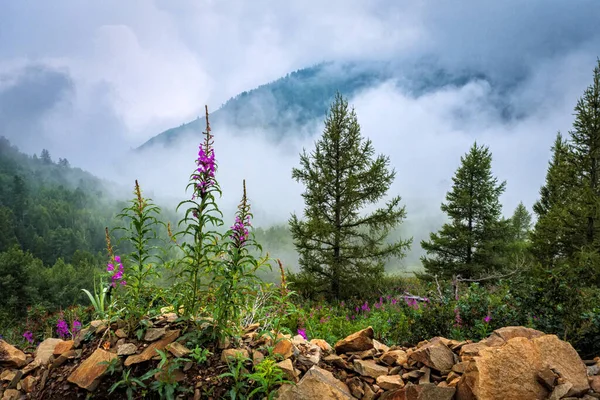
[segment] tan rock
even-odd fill
[[[116,330],[115,333],[116,336],[121,339],[126,339],[128,336],[127,332],[124,331],[124,330],[120,328]]]
[[[298,382],[298,379],[299,373],[294,367],[292,363],[291,359],[286,359],[276,364],[283,371],[289,381]]]
[[[0,373],[0,381],[6,381],[10,382],[15,377],[16,373],[16,371],[7,369]]]
[[[68,340],[66,341],[62,341],[56,344],[53,353],[54,356],[60,356],[60,355],[69,351],[73,348],[74,342],[73,340]]]
[[[18,400],[20,399],[22,394],[19,390],[13,389],[6,389],[3,394],[2,400]]]
[[[22,390],[26,392],[26,393],[30,393],[33,391],[35,383],[37,379],[33,376],[30,375],[25,377],[25,378],[20,381]]]
[[[53,354],[55,349],[58,344],[63,342],[63,340],[55,338],[47,338],[39,344],[35,352],[35,358],[34,362],[41,366],[44,366],[50,363],[50,358]]]
[[[131,343],[125,343],[117,346],[117,355],[120,356],[127,356],[135,354],[137,351],[137,347],[135,344]]]
[[[279,340],[275,345],[273,350],[273,354],[279,355],[286,359],[291,357],[293,353],[293,345],[291,340],[286,338]]]
[[[323,354],[328,354],[333,352],[333,348],[332,347],[327,341],[320,339],[313,339],[309,341],[311,342],[310,343],[314,344],[320,347],[322,351]]]
[[[245,327],[244,330],[245,333],[251,332],[256,330],[260,327],[260,323],[254,323]]]
[[[572,389],[573,385],[573,384],[569,382],[565,382],[556,386],[552,392],[548,400],[560,400],[560,399],[565,397],[570,390]]]
[[[176,357],[179,358],[184,357],[190,354],[192,352],[189,349],[180,343],[176,342],[172,342],[166,346],[166,349],[172,354]]]
[[[380,357],[381,361],[390,366],[397,365],[402,365],[408,361],[408,357],[406,352],[402,350],[391,350],[386,352]]]
[[[388,368],[384,366],[379,365],[373,360],[357,360],[359,359],[353,361],[354,370],[360,374],[360,375],[367,376],[372,378],[376,378],[382,375],[388,375]]]
[[[13,367],[20,368],[27,364],[25,355],[23,352],[2,339],[0,339],[0,367],[6,367],[11,368]]]
[[[283,385],[279,391],[279,400],[321,400],[325,399],[338,400],[354,400],[347,385],[335,378],[329,371],[322,369],[317,366],[314,366],[306,372],[306,373],[297,385]]]
[[[152,342],[157,340],[163,337],[166,333],[166,327],[161,327],[163,328],[148,328],[146,331],[144,336],[144,340],[148,342]]]
[[[385,392],[380,398],[382,400],[453,400],[456,389],[452,387],[438,386],[432,383],[421,385],[415,385],[409,382],[404,388],[392,391]]]
[[[95,320],[90,322],[90,326],[89,331],[94,333],[97,335],[102,335],[108,328],[107,321],[105,320]]]
[[[227,349],[222,352],[221,359],[221,361],[226,362],[235,362],[236,358],[238,357],[249,358],[249,354],[247,350],[245,349]]]
[[[125,361],[124,365],[127,367],[131,365],[147,361],[159,354],[155,350],[162,350],[169,344],[176,340],[179,336],[181,330],[174,330],[172,331],[168,331],[163,338],[157,341],[151,343],[141,354],[135,355],[130,355]]]
[[[345,381],[350,391],[353,396],[361,400],[365,393],[364,390],[364,384],[359,377],[355,377]]]
[[[454,364],[454,354],[442,341],[438,340],[439,341],[433,341],[423,346],[416,350],[410,355],[409,359],[420,362],[429,367],[443,373],[449,372]]]
[[[254,367],[255,366],[261,363],[265,358],[265,356],[260,351],[256,350],[255,350],[252,353],[252,357]]]
[[[337,342],[334,346],[335,350],[338,354],[348,352],[352,352],[368,350],[374,347],[373,342],[374,333],[372,328],[370,326],[360,331],[356,332]]]
[[[395,390],[404,387],[404,383],[402,379],[399,375],[382,375],[377,377],[376,381],[378,386],[385,390]]]
[[[518,336],[508,340],[504,345],[480,350],[480,355],[471,361],[460,381],[457,388],[457,400],[470,399],[486,400],[499,399],[507,400],[528,399],[546,399],[551,393],[545,385],[539,382],[538,375],[546,368],[557,370],[565,380],[573,385],[568,395],[578,395],[588,390],[589,386],[586,375],[586,368],[577,353],[569,343],[561,341],[554,335],[545,335],[529,339]]]
[[[383,353],[389,351],[389,347],[382,343],[381,343],[373,338],[373,345],[375,349],[379,352]]]
[[[596,393],[600,393],[600,375],[596,375],[596,376],[589,377],[589,382],[590,386]]]
[[[109,362],[118,357],[116,354],[108,352],[102,349],[97,349],[93,354],[79,365],[68,378],[68,382],[75,384],[80,387],[89,391],[93,391],[98,385],[103,375],[109,366],[106,364],[102,364],[102,362]]]
[[[312,367],[314,365],[319,363],[321,358],[321,353],[322,351],[320,347],[314,344],[308,342],[304,342],[296,346],[298,353],[296,356],[296,360],[298,364],[302,365],[308,368]]]
[[[517,337],[521,337],[529,339],[532,339],[536,337],[540,337],[544,335],[544,333],[540,331],[533,329],[521,326],[511,326],[505,327],[493,331],[491,335],[486,339],[482,340],[481,342],[491,347],[503,345],[507,341],[513,338]]]

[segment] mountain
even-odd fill
[[[385,62],[341,63],[329,62],[298,70],[275,81],[241,93],[229,100],[211,115],[211,125],[225,124],[237,131],[248,129],[258,129],[264,131],[273,141],[280,141],[292,134],[296,135],[305,128],[321,122],[327,113],[331,101],[337,90],[347,97],[351,97],[363,91],[390,81],[412,95],[419,96],[448,85],[462,86],[472,80],[486,78],[483,74],[470,71],[452,73],[436,67],[434,63],[422,62],[417,65],[406,66]],[[203,118],[198,119],[167,130],[152,138],[137,149],[141,150],[156,145],[168,145],[176,141],[186,133],[200,134],[206,126]]]

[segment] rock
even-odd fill
[[[245,349],[227,349],[222,352],[221,359],[221,361],[226,362],[235,362],[236,358],[240,356],[244,358],[249,358],[249,354],[247,350]]]
[[[479,356],[480,351],[484,349],[488,349],[489,347],[487,344],[481,342],[477,343],[471,343],[463,345],[460,349],[459,354],[461,361],[471,361],[474,357]]]
[[[96,334],[97,335],[102,335],[107,329],[108,328],[107,321],[103,320],[95,320],[90,322],[90,326],[89,331]]]
[[[126,356],[134,354],[137,352],[137,347],[135,344],[131,343],[127,343],[117,346],[117,355],[120,356]]]
[[[404,387],[404,383],[401,377],[397,375],[382,375],[377,377],[376,381],[378,386],[385,390],[394,390],[399,389]]]
[[[44,366],[50,363],[50,358],[53,354],[55,349],[58,345],[58,344],[63,342],[63,340],[55,338],[48,338],[41,342],[37,348],[35,352],[35,358],[34,362],[40,366]]]
[[[540,331],[533,329],[521,326],[511,326],[505,327],[493,331],[491,335],[487,338],[480,342],[492,347],[494,347],[502,345],[509,340],[516,337],[521,337],[529,339],[532,339],[536,337],[540,337],[544,335],[544,333]]]
[[[3,395],[2,400],[17,400],[21,398],[21,393],[19,390],[13,389],[8,389],[6,390],[5,390]]]
[[[141,354],[137,355],[130,355],[125,361],[124,365],[127,367],[131,365],[147,361],[159,354],[155,350],[162,350],[169,344],[176,340],[179,336],[181,330],[174,330],[172,331],[168,331],[163,338],[157,341],[151,343]]]
[[[252,357],[254,367],[255,366],[261,363],[265,358],[265,356],[259,351],[255,350],[252,353]]]
[[[408,361],[408,357],[406,352],[402,350],[391,350],[386,352],[380,357],[381,361],[390,366],[397,365],[402,365]]]
[[[145,333],[144,340],[148,342],[153,342],[163,337],[166,333],[166,327],[161,327],[163,328],[148,328]]]
[[[409,359],[420,362],[429,367],[443,373],[449,372],[452,368],[454,364],[454,354],[442,341],[438,340],[429,343],[414,351],[409,357]]]
[[[53,353],[54,356],[60,356],[60,355],[69,351],[73,348],[74,342],[73,340],[68,340],[66,341],[62,341],[56,344]]]
[[[385,392],[380,398],[382,400],[452,400],[457,389],[450,387],[436,386],[435,384],[431,383],[423,385],[415,385],[409,382],[404,388],[392,391]]]
[[[457,387],[457,400],[470,399],[486,400],[499,399],[543,399],[548,397],[551,393],[546,386],[538,382],[538,374],[549,368],[559,372],[562,377],[573,385],[568,395],[579,395],[588,390],[589,386],[586,375],[586,368],[577,353],[569,343],[561,341],[554,335],[544,335],[530,339],[523,337],[515,337],[508,340],[502,347],[492,347],[480,350],[480,355],[470,362]]]
[[[363,388],[364,384],[363,383],[358,377],[354,377],[354,378],[349,379],[346,383],[352,395],[357,398],[362,399],[365,393]]]
[[[293,352],[293,345],[291,340],[285,338],[280,340],[275,344],[275,346],[273,350],[273,354],[276,354],[281,356],[285,359],[289,358],[292,356]]]
[[[468,362],[459,362],[455,364],[454,364],[451,370],[458,374],[464,374],[466,368],[468,364]]]
[[[37,379],[34,377],[30,375],[21,380],[21,388],[27,393],[31,393],[33,390],[35,383]]]
[[[573,385],[573,384],[569,382],[565,382],[556,386],[552,392],[548,400],[559,400],[565,396],[566,396],[568,392],[572,389]]]
[[[84,328],[77,332],[74,336],[74,343],[73,347],[75,348],[79,348],[81,346],[81,342],[85,339],[86,335],[90,332],[90,328]]]
[[[109,365],[105,364],[100,364],[105,361],[109,362],[118,357],[116,354],[108,352],[102,349],[98,349],[76,369],[67,379],[70,383],[75,384],[80,387],[89,391],[93,391],[98,385],[102,376],[106,371]]]
[[[337,379],[328,371],[313,365],[306,373],[296,386],[289,385],[284,385],[280,388],[277,399],[282,400],[321,400],[325,399],[340,400],[354,400],[347,385]]]
[[[373,341],[374,333],[372,327],[367,328],[352,334],[341,340],[336,343],[334,347],[337,354],[349,352],[356,352],[361,351],[368,350],[373,348]]]
[[[590,386],[595,392],[600,393],[600,376],[598,375],[590,377],[589,378],[589,382]]]
[[[125,339],[129,336],[128,335],[123,329],[120,328],[116,330],[115,333],[116,336],[121,339]]]
[[[188,348],[181,344],[177,342],[173,342],[166,346],[167,350],[176,357],[179,358],[184,357],[190,354],[192,352]]]
[[[375,349],[379,352],[383,353],[389,351],[389,347],[385,345],[374,339],[373,341],[373,345]]]
[[[162,314],[162,316],[168,323],[172,323],[176,321],[178,318],[177,314],[173,312],[170,312]]]
[[[298,380],[299,373],[294,367],[291,360],[290,359],[286,359],[276,364],[279,366],[286,376],[288,380],[295,382],[299,381]]]
[[[304,342],[296,346],[298,353],[296,357],[297,363],[308,368],[312,367],[313,365],[318,364],[321,358],[321,348],[314,344],[308,342]]]
[[[388,375],[388,368],[384,366],[379,365],[373,360],[360,360],[356,359],[358,360],[354,360],[354,370],[361,375],[373,378],[376,378],[382,375]]]
[[[0,366],[10,368],[14,367],[16,368],[20,368],[27,364],[26,357],[23,352],[2,339],[0,339]]]
[[[552,391],[553,389],[556,385],[558,376],[549,368],[546,367],[539,372],[538,371],[537,378],[538,382],[542,383],[549,391]]]
[[[314,339],[310,340],[310,343],[314,344],[320,347],[322,351],[323,354],[328,354],[333,352],[333,348],[332,347],[329,343],[324,340],[320,339]]]
[[[16,373],[16,371],[7,369],[0,373],[0,381],[6,381],[10,382],[15,377]]]
[[[362,400],[374,400],[376,395],[374,390],[373,390],[369,384],[365,384],[364,387],[364,391],[365,393],[363,397],[362,396]]]
[[[327,363],[335,366],[338,368],[343,369],[348,368],[347,364],[343,358],[337,355],[333,354],[323,357],[323,361]]]

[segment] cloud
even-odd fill
[[[133,2],[57,0],[49,4],[25,0],[0,3],[0,129],[30,152],[48,147],[55,158],[67,157],[72,163],[127,184],[136,178],[162,198],[180,199],[195,158],[198,136],[185,138],[168,153],[156,148],[139,159],[129,157],[127,152],[163,130],[182,124],[201,114],[205,103],[213,110],[230,97],[280,77],[294,70],[324,61],[387,61],[391,70],[409,80],[433,65],[451,74],[466,72],[481,77],[461,85],[448,86],[420,94],[412,90],[408,81],[390,81],[354,96],[349,102],[355,105],[364,134],[372,138],[377,150],[389,155],[398,175],[391,192],[401,194],[407,207],[411,227],[419,236],[442,222],[439,207],[461,156],[475,140],[491,146],[495,175],[509,182],[503,200],[508,214],[520,200],[531,206],[543,181],[550,146],[557,130],[567,132],[572,122],[573,105],[590,81],[595,58],[600,55],[600,3],[596,0],[563,1],[557,0],[456,1],[426,2],[379,0],[286,1],[198,0]],[[302,135],[278,144],[271,143],[266,132],[235,132],[227,125],[213,126],[226,208],[231,212],[239,200],[242,178],[246,178],[250,196],[260,219],[266,223],[286,220],[290,212],[302,210],[301,186],[291,180],[291,168],[298,165],[298,155],[303,146],[310,150],[322,127],[321,120],[310,126],[312,137]],[[307,129],[291,126],[290,131]]]

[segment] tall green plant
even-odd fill
[[[197,168],[191,175],[187,189],[192,188],[193,194],[191,199],[180,202],[177,207],[187,206],[184,217],[179,221],[179,226],[185,224],[185,229],[173,235],[175,239],[180,236],[189,239],[181,244],[184,255],[182,262],[183,267],[179,274],[182,280],[184,315],[190,317],[198,315],[202,285],[203,273],[210,273],[214,263],[214,259],[219,252],[219,243],[221,236],[214,228],[223,225],[222,214],[216,203],[215,194],[221,196],[221,191],[215,176],[217,168],[213,146],[213,141],[206,106],[206,123],[205,140],[200,146],[196,162]]]
[[[213,304],[217,330],[217,334],[222,337],[226,335],[236,335],[240,327],[244,309],[247,308],[249,298],[253,298],[252,293],[261,282],[256,273],[259,268],[266,265],[270,268],[267,256],[257,259],[252,255],[250,249],[254,248],[260,252],[263,248],[254,240],[254,236],[250,229],[251,225],[250,221],[252,216],[247,198],[245,180],[243,180],[243,195],[236,214],[234,224],[227,233],[228,241],[223,244],[224,248],[223,257],[216,262],[210,288],[214,288],[215,301]]]
[[[126,235],[118,241],[126,240],[134,249],[127,257],[130,261],[126,276],[130,297],[131,295],[132,310],[141,310],[145,312],[147,304],[140,304],[143,297],[150,295],[151,289],[150,278],[159,276],[156,269],[156,264],[150,263],[153,259],[158,260],[157,253],[161,248],[152,243],[157,241],[157,227],[165,224],[157,218],[160,213],[160,208],[152,203],[152,200],[143,198],[139,184],[136,179],[134,192],[135,196],[131,201],[131,205],[123,209],[117,217],[128,223],[127,227],[119,226],[114,229],[126,231]]]

